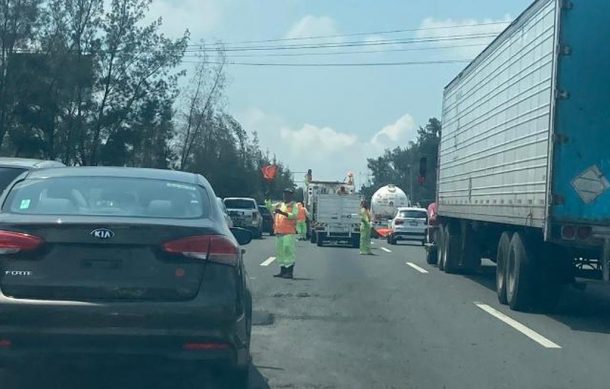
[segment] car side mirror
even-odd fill
[[[245,245],[249,244],[252,240],[252,233],[248,230],[241,228],[234,227],[229,229],[231,230],[231,231],[237,241],[240,245]]]

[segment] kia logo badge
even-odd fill
[[[109,229],[105,228],[101,228],[91,231],[90,235],[96,238],[101,239],[108,239],[114,237],[114,233]]]

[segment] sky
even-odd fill
[[[169,36],[178,37],[188,28],[193,41],[222,42],[228,47],[310,44],[328,44],[337,46],[368,42],[371,46],[292,50],[256,51],[234,51],[226,53],[230,62],[281,63],[353,63],[459,61],[465,62],[398,66],[312,67],[246,66],[231,63],[227,69],[229,82],[226,92],[226,110],[240,121],[247,131],[257,131],[262,147],[294,170],[297,181],[307,169],[313,169],[314,179],[343,180],[349,170],[353,172],[358,184],[364,183],[369,173],[365,159],[381,155],[386,148],[404,147],[416,138],[418,127],[426,124],[429,118],[441,116],[443,89],[484,47],[492,37],[463,40],[454,39],[456,35],[483,34],[491,36],[500,32],[507,23],[528,7],[530,0],[206,0],[153,0],[149,18],[163,17],[162,31]],[[429,43],[405,45],[387,41],[395,39],[427,39]],[[293,40],[261,43],[239,43],[275,39]],[[276,56],[281,53],[308,53],[306,56]],[[379,32],[412,29],[408,32],[388,34]],[[372,53],[340,54],[354,51],[376,51]],[[329,38],[301,40],[313,36],[325,36]],[[275,57],[261,57],[272,53]]]

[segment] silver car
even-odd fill
[[[232,197],[223,199],[228,214],[233,221],[235,227],[239,227],[247,229],[251,231],[254,237],[261,238],[263,231],[263,219],[258,207],[256,200],[252,198],[244,198]]]
[[[396,216],[391,220],[391,231],[387,238],[388,243],[393,245],[397,243],[398,240],[403,240],[420,241],[423,246],[425,244],[427,227],[427,219],[428,217],[427,210],[422,208],[408,207],[402,207],[397,210]]]

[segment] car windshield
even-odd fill
[[[13,187],[3,207],[4,212],[19,214],[48,215],[119,216],[154,218],[177,218],[181,219],[198,218],[206,216],[209,210],[209,201],[205,189],[195,185],[163,180],[108,177],[80,177],[64,177],[24,180]]]
[[[412,210],[401,210],[403,211],[399,211],[398,216],[402,218],[411,218],[426,219],[427,217],[427,213],[426,211]]]
[[[256,203],[251,200],[245,199],[225,199],[224,202],[226,208],[231,209],[256,209]]]

